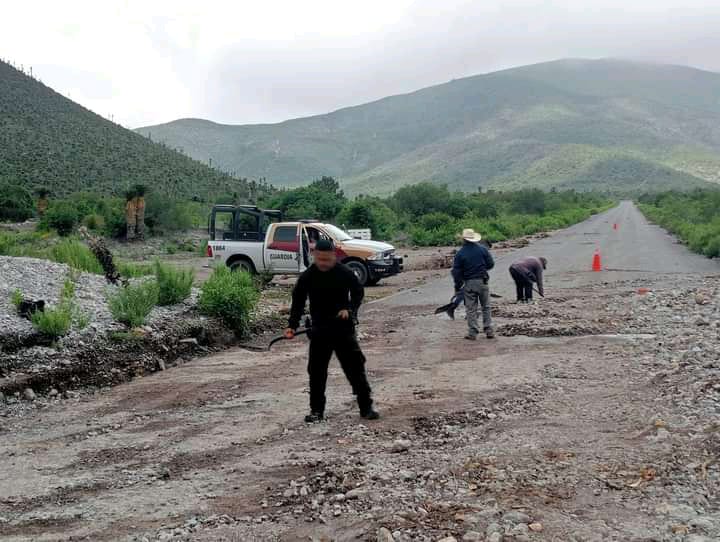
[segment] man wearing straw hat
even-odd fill
[[[463,289],[467,315],[468,333],[465,338],[469,340],[476,340],[479,333],[478,320],[478,304],[482,307],[483,331],[488,339],[494,338],[494,332],[492,328],[488,271],[494,267],[494,260],[489,250],[480,243],[482,236],[469,228],[462,231],[463,246],[455,255],[452,273],[456,292]]]

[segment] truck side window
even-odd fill
[[[235,240],[234,223],[234,213],[231,211],[220,211],[215,213],[215,223],[214,240]]]
[[[280,226],[275,229],[273,239],[274,242],[295,242],[297,239],[297,226]]]

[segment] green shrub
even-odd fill
[[[115,320],[130,327],[138,327],[144,324],[147,317],[158,302],[159,290],[157,282],[153,280],[135,284],[131,284],[122,287],[115,293],[110,296],[108,300],[110,311]]]
[[[249,325],[252,311],[259,298],[259,294],[251,275],[242,271],[233,271],[222,265],[215,268],[209,279],[202,285],[200,298],[198,303],[200,311],[204,314],[221,318],[225,324],[240,334],[245,333]]]
[[[22,293],[19,289],[17,289],[12,292],[11,297],[10,299],[13,306],[17,309],[21,304],[24,300],[24,297]]]
[[[47,308],[43,311],[38,311],[32,314],[31,319],[32,324],[39,332],[48,337],[54,339],[67,335],[71,328],[73,320],[73,313],[71,303],[61,301],[56,307],[51,308]]]
[[[91,230],[96,231],[103,231],[105,227],[105,220],[103,216],[96,213],[92,213],[85,216],[82,221],[84,226]]]
[[[44,222],[51,228],[55,229],[60,236],[67,236],[71,234],[79,221],[79,216],[77,210],[73,204],[64,201],[60,201],[50,206],[44,218]]]
[[[34,208],[34,201],[32,195],[24,188],[18,185],[4,184],[0,186],[0,221],[5,221],[22,222],[33,216]]]
[[[98,260],[89,248],[84,244],[76,240],[65,239],[52,247],[50,256],[53,261],[66,264],[72,268],[89,273],[102,274],[102,268]]]
[[[172,305],[180,302],[187,298],[190,294],[194,280],[194,272],[190,270],[177,269],[167,264],[163,264],[157,259],[154,264],[154,269],[159,289],[159,294],[158,301],[160,305]]]

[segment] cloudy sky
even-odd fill
[[[0,57],[28,67],[48,85],[98,113],[131,128],[195,116],[232,124],[271,122],[333,110],[473,74],[564,57],[620,57],[689,65],[720,72],[720,2],[716,0],[249,0],[220,1],[206,0],[64,0],[3,2],[0,24]]]

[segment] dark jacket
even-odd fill
[[[483,279],[487,280],[489,278],[488,271],[494,267],[494,261],[490,252],[486,247],[479,243],[465,242],[462,247],[455,256],[452,272],[456,290],[459,290],[466,281],[476,279]]]
[[[292,294],[292,302],[288,326],[296,330],[300,323],[308,297],[310,302],[310,312],[313,329],[342,328],[352,328],[364,295],[364,289],[353,272],[345,265],[337,264],[334,268],[326,272],[319,271],[315,265],[311,265],[298,279]],[[338,313],[343,310],[351,311],[351,320],[344,321],[337,318]]]
[[[527,257],[516,261],[509,267],[515,270],[525,277],[528,281],[537,283],[538,290],[541,295],[544,295],[543,280],[543,265],[539,258],[533,257]]]

